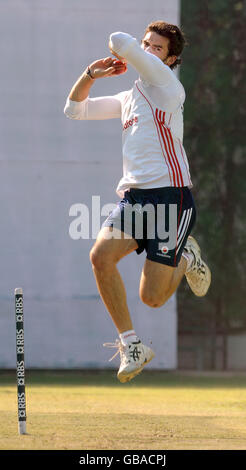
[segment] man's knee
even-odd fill
[[[144,303],[150,307],[154,308],[158,308],[164,305],[169,298],[170,296],[170,290],[168,285],[167,284],[166,288],[162,288],[161,292],[155,291],[153,287],[153,289],[142,289],[140,288],[139,296],[143,303]]]
[[[114,259],[106,249],[105,251],[102,247],[95,245],[91,248],[90,255],[90,260],[93,268],[94,268],[98,270],[104,270],[110,268],[114,262]]]
[[[160,308],[165,303],[167,299],[163,296],[161,298],[153,295],[153,294],[144,293],[140,293],[140,298],[144,304],[145,304],[152,308]]]
[[[96,270],[101,270],[105,264],[105,258],[98,248],[94,246],[91,250],[90,253],[90,260],[93,268],[98,269]]]

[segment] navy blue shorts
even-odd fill
[[[124,197],[110,214],[101,227],[113,227],[119,229],[126,234],[128,238],[133,238],[138,242],[137,254],[141,253],[145,250],[147,254],[147,258],[156,262],[174,267],[178,265],[185,245],[188,237],[194,225],[196,217],[196,211],[192,193],[188,187],[177,188],[169,187],[160,187],[162,188],[144,189],[132,188],[124,193]]]

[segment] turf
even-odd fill
[[[221,375],[182,375],[182,373],[145,371],[131,382],[126,384],[121,384],[116,380],[115,371],[26,371],[27,424],[27,435],[19,436],[17,429],[17,404],[15,375],[14,371],[0,371],[0,409],[1,421],[0,450],[28,449],[39,450],[49,449],[108,450],[149,450],[196,449],[233,450],[246,449],[246,376],[229,374]]]

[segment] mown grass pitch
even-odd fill
[[[93,372],[83,371],[26,371],[27,426],[27,435],[19,436],[17,425],[17,405],[15,371],[0,371],[0,412],[1,420],[0,449],[55,450],[59,449],[98,450],[126,450],[213,449],[217,450],[246,449],[246,376],[229,374],[221,375],[183,375],[179,372],[159,372],[145,371],[131,382],[126,384],[120,384],[117,380],[114,370]]]

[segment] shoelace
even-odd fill
[[[194,262],[191,267],[191,271],[195,271],[199,273],[205,274],[205,265],[201,258],[200,259],[199,263],[198,260],[196,257],[195,253],[191,250],[193,254],[194,258]]]
[[[192,271],[196,270],[197,262],[197,258],[195,253],[192,248],[190,248],[190,252],[191,252],[194,258],[194,259],[191,265],[190,270],[191,271]]]
[[[104,347],[113,348],[117,348],[118,350],[109,360],[109,362],[113,360],[119,353],[124,351],[125,347],[121,342],[119,339],[116,339],[115,343],[104,343],[103,345]]]
[[[202,286],[205,280],[205,273],[202,272],[202,270],[199,274],[199,276],[196,275],[198,274],[197,270],[192,270],[189,272],[190,278],[194,282],[200,287]],[[201,273],[202,275],[202,276],[200,275]]]
[[[198,269],[204,267],[204,262],[203,264],[202,259],[199,267],[198,264],[198,260],[195,253],[191,248],[190,250],[194,257],[194,261],[192,263],[190,268],[189,273],[194,273],[198,272]]]

